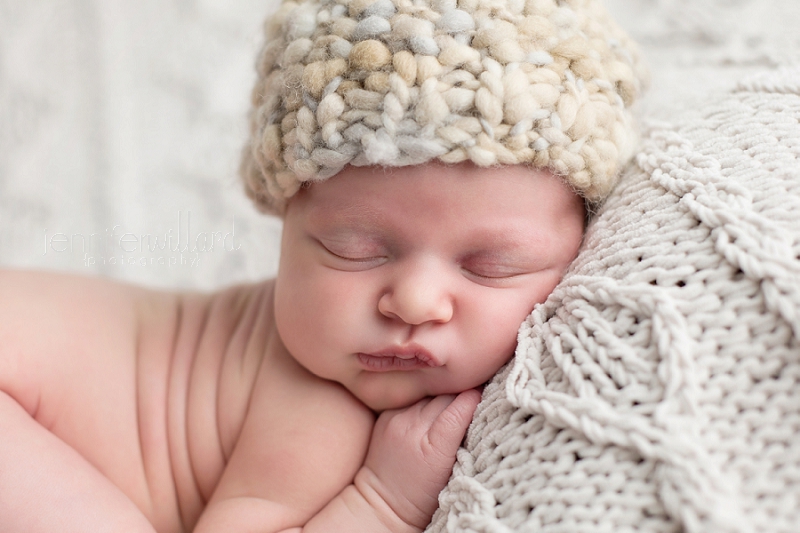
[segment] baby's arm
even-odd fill
[[[354,481],[342,483],[343,490],[328,499],[328,504],[307,514],[308,509],[297,510],[297,485],[291,478],[282,480],[287,486],[284,492],[277,491],[259,498],[243,497],[241,490],[223,487],[215,496],[195,529],[195,533],[208,533],[221,531],[300,532],[416,532],[425,528],[437,506],[438,495],[450,476],[456,452],[480,398],[478,391],[470,390],[455,396],[444,396],[424,400],[408,408],[383,413],[375,426],[364,465],[357,469]],[[313,483],[314,492],[329,484],[331,476],[354,471],[341,466],[336,459],[337,453],[329,454],[330,463],[320,462],[318,454],[309,454],[308,461],[312,464],[300,465],[290,453],[284,461],[287,471],[297,467],[295,481],[309,474],[308,467],[319,477],[319,483]],[[317,442],[319,452],[326,445],[342,444],[342,442]],[[295,492],[295,504],[282,503]],[[232,481],[228,487],[241,485]]]

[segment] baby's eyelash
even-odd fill
[[[470,268],[466,267],[462,267],[463,270],[474,276],[486,279],[498,280],[512,278],[524,274],[524,272],[515,269],[511,269],[506,272],[489,272],[485,270]]]
[[[379,258],[379,256],[357,256],[359,257],[341,255],[334,252],[326,248],[329,254],[335,257],[346,261],[361,262],[368,262]]]
[[[531,270],[531,266],[525,262],[521,262],[517,259],[492,254],[491,256],[485,256],[482,254],[464,257],[459,261],[461,269],[480,277],[491,279],[499,279],[516,276]]]
[[[384,259],[383,255],[375,253],[365,253],[361,254],[338,250],[335,251],[332,246],[326,244],[320,240],[316,239],[317,242],[322,249],[335,259],[353,263],[371,263],[380,261]]]

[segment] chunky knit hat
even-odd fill
[[[302,2],[287,0],[266,24],[266,41],[261,53],[251,115],[251,137],[243,158],[242,171],[248,194],[262,210],[282,215],[287,201],[303,183],[324,180],[348,165],[402,166],[420,164],[437,159],[445,163],[470,161],[479,166],[523,164],[555,171],[590,202],[602,200],[613,186],[621,164],[630,156],[635,137],[628,108],[639,94],[644,74],[635,45],[612,21],[599,0],[310,0]]]

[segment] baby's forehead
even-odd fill
[[[338,188],[348,191],[344,194],[360,194],[373,195],[389,189],[394,194],[406,191],[414,192],[424,190],[452,196],[455,201],[464,200],[459,193],[464,190],[480,191],[484,197],[499,196],[511,192],[523,193],[525,189],[537,192],[541,197],[561,191],[569,191],[570,195],[578,196],[565,180],[546,168],[538,168],[526,165],[500,165],[488,167],[481,167],[469,162],[454,164],[445,164],[435,161],[418,165],[395,167],[371,166],[348,166],[332,177],[325,180],[307,182],[305,189]]]
[[[395,168],[350,166],[331,178],[310,184],[290,201],[290,211],[297,205],[320,223],[375,225],[388,221],[399,226],[419,226],[419,220],[425,220],[430,226],[484,226],[489,230],[495,227],[509,227],[512,232],[515,226],[554,224],[560,219],[583,216],[583,199],[558,176],[549,171],[521,165],[488,167],[479,167],[471,163],[452,165],[427,163],[422,165]]]

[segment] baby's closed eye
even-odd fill
[[[490,280],[502,280],[532,274],[543,270],[545,266],[540,258],[518,254],[508,254],[483,253],[467,256],[460,261],[460,267],[467,275]]]
[[[385,247],[369,237],[360,235],[345,234],[325,237],[318,237],[314,239],[320,248],[330,260],[345,264],[349,263],[364,268],[386,263],[388,253]]]

